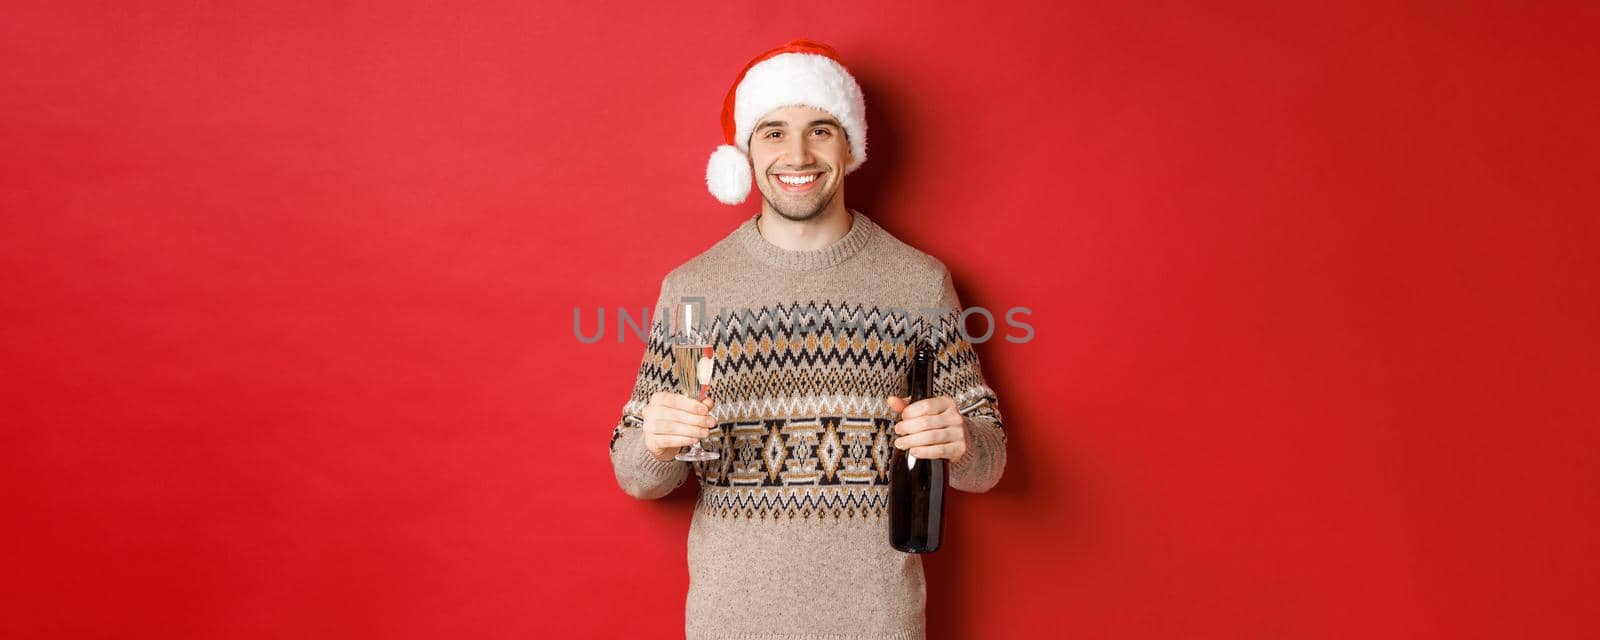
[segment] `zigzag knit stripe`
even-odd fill
[[[848,518],[855,517],[881,517],[887,515],[889,495],[887,486],[853,487],[809,487],[780,490],[744,489],[709,489],[704,491],[696,508],[704,514],[719,517],[767,519],[771,520],[817,517]]]
[[[710,515],[742,517],[874,516],[881,512],[878,496],[887,484],[893,425],[898,418],[887,406],[887,395],[906,396],[912,336],[924,336],[935,353],[935,395],[951,396],[967,417],[1001,424],[994,392],[984,384],[976,354],[959,330],[959,315],[953,311],[925,317],[860,305],[805,302],[718,315],[710,324],[715,357],[711,394],[717,401],[713,414],[719,423],[703,446],[722,455],[718,460],[694,463],[702,485],[702,505]],[[642,426],[641,413],[654,392],[678,390],[667,322],[653,322],[633,392],[613,435],[613,445],[624,429]]]

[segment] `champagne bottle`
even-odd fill
[[[929,553],[937,550],[941,544],[942,523],[947,477],[946,461],[942,459],[919,459],[896,447],[890,457],[890,497],[891,545],[897,550],[908,553]],[[910,403],[925,399],[933,396],[934,359],[931,347],[924,342],[916,344],[912,359],[909,385]]]

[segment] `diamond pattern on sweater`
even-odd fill
[[[888,503],[877,494],[887,486],[893,424],[899,419],[888,407],[886,396],[906,396],[911,337],[924,336],[935,351],[935,395],[951,395],[966,416],[1000,421],[993,392],[985,385],[972,346],[959,334],[957,313],[919,317],[900,310],[847,304],[807,302],[720,314],[710,324],[715,359],[711,395],[717,401],[712,413],[719,423],[703,446],[723,454],[718,460],[694,463],[707,514],[738,517],[881,516]],[[677,382],[665,325],[653,323],[633,394],[613,435],[613,445],[624,429],[642,425],[639,414],[655,391],[675,389]]]

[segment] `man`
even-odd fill
[[[860,88],[827,45],[799,39],[763,54],[746,66],[725,100],[722,116],[725,140],[708,164],[707,186],[722,203],[739,204],[754,181],[763,199],[760,213],[664,278],[635,387],[612,434],[610,455],[620,488],[636,498],[664,497],[685,480],[692,465],[701,489],[689,531],[686,633],[689,638],[858,638],[875,640],[924,638],[925,585],[920,556],[897,551],[889,543],[887,462],[895,446],[923,459],[947,459],[953,489],[982,493],[995,485],[1004,470],[1006,439],[995,393],[985,384],[975,352],[960,331],[959,302],[944,263],[905,244],[844,203],[844,179],[866,159],[865,108]],[[699,297],[719,313],[710,321],[715,363],[709,398],[699,402],[677,393],[669,339],[672,303]],[[909,350],[917,337],[928,340],[936,357],[935,397],[906,405]],[[680,449],[700,441],[720,459],[690,463],[673,459]]]

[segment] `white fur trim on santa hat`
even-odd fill
[[[744,152],[733,146],[724,144],[719,146],[710,157],[707,168],[706,179],[709,190],[720,202],[731,205],[742,203],[750,193],[753,177],[748,158]]]
[[[823,55],[791,52],[777,55],[762,61],[749,69],[736,90],[734,114],[737,146],[747,152],[750,135],[761,117],[780,107],[800,105],[815,107],[831,114],[838,119],[847,132],[853,158],[844,171],[850,174],[866,160],[866,139],[867,129],[862,91],[853,77],[837,62]]]

